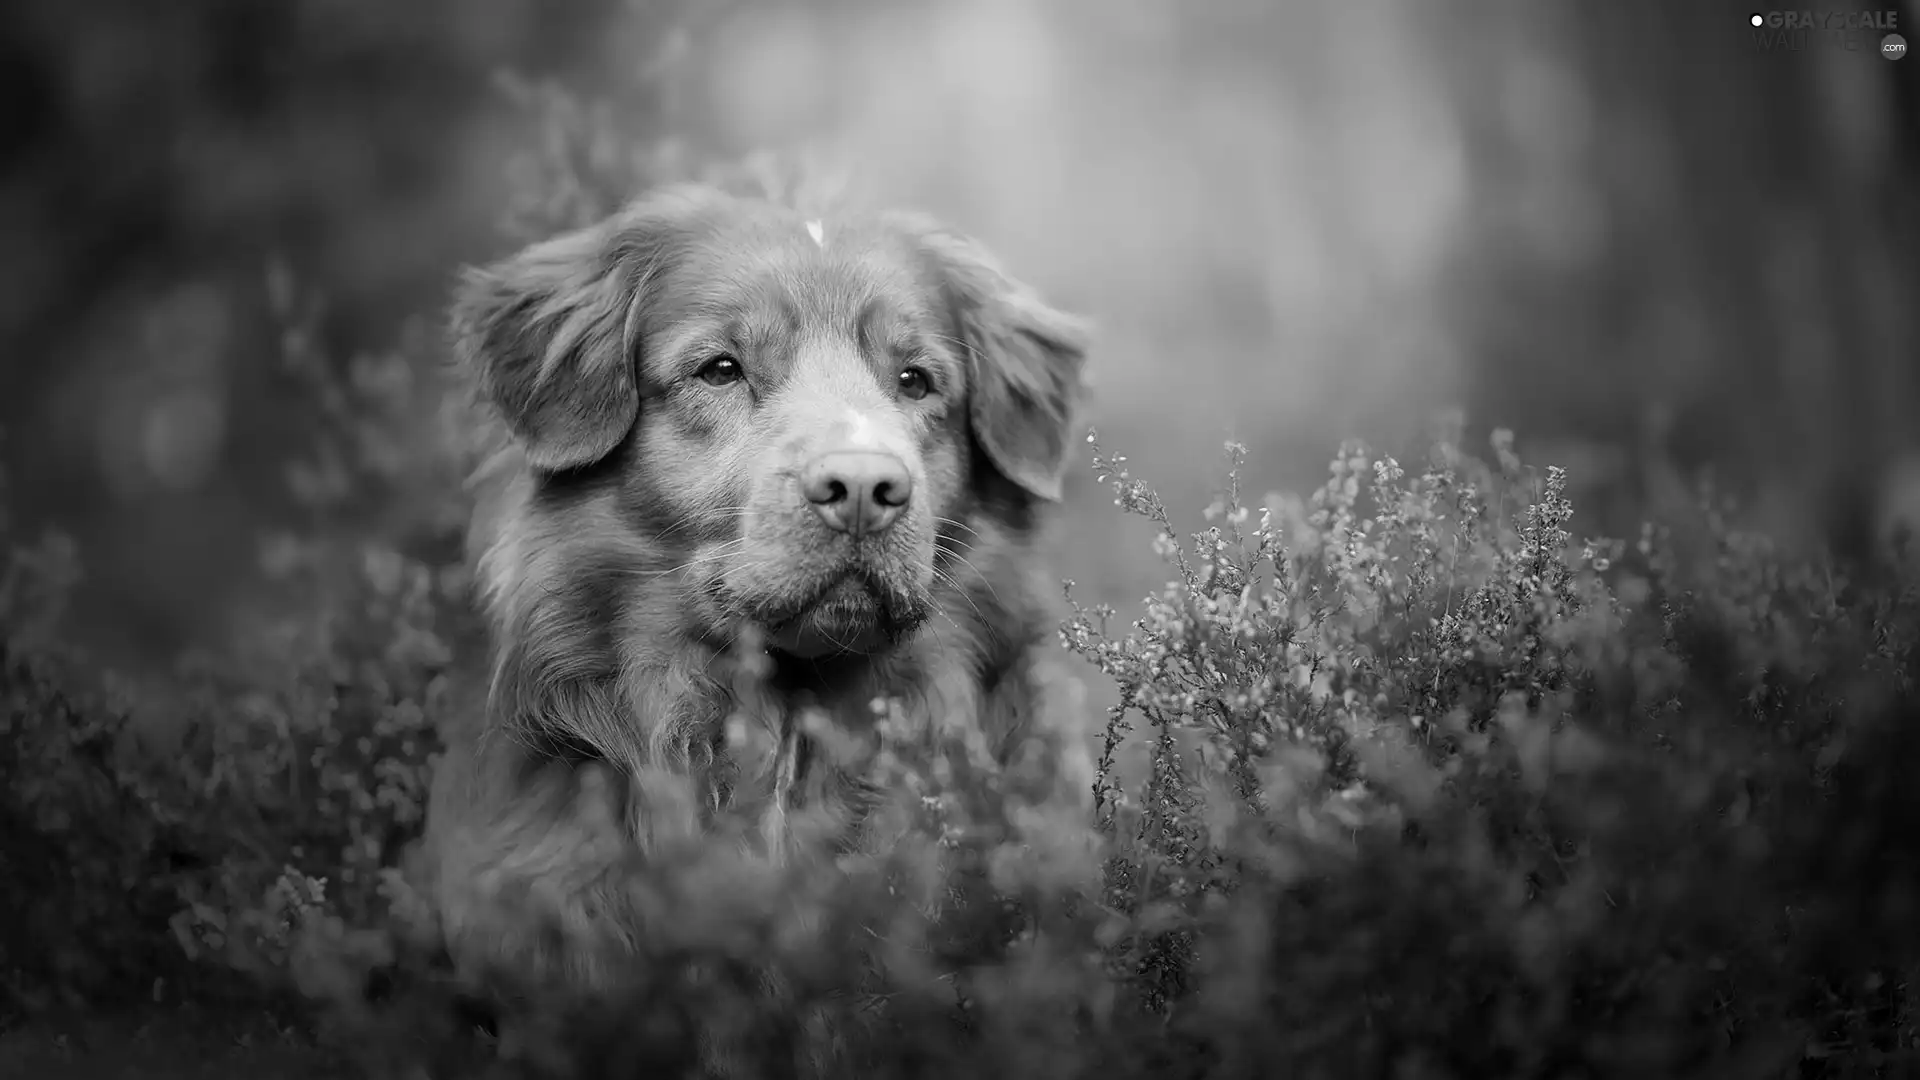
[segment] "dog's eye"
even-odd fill
[[[737,360],[730,356],[721,355],[711,360],[696,373],[696,377],[711,386],[720,387],[740,381],[744,376],[743,368]]]
[[[909,367],[902,370],[897,378],[898,391],[908,399],[917,400],[923,398],[933,390],[931,377],[922,369],[915,367]]]

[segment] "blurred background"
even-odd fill
[[[353,373],[357,358],[399,350],[430,369],[437,322],[457,265],[507,252],[528,168],[572,152],[560,133],[592,129],[583,168],[645,179],[762,150],[846,170],[874,200],[934,211],[986,240],[1023,276],[1101,327],[1091,422],[1188,516],[1202,506],[1228,437],[1249,445],[1251,490],[1312,488],[1342,437],[1413,449],[1435,409],[1462,408],[1473,431],[1511,426],[1528,461],[1569,466],[1582,531],[1621,533],[1706,465],[1783,538],[1858,547],[1920,488],[1920,354],[1915,344],[1920,228],[1920,60],[1883,60],[1878,33],[1760,49],[1745,7],[1713,0],[1317,0],[1046,0],[734,2],[470,0],[13,0],[0,59],[0,415],[16,521],[71,532],[87,569],[72,627],[114,664],[138,670],[228,634],[268,598],[260,538],[276,529],[413,527],[404,489],[317,523],[299,489],[311,483],[313,434],[340,405],[290,369],[292,352]],[[1161,580],[1142,528],[1117,529],[1106,492],[1076,473],[1061,542],[1061,569],[1094,598],[1127,605]],[[1908,37],[1920,40],[1920,14],[1911,3],[1820,10],[1894,12]],[[399,436],[384,451],[402,465],[417,450]]]

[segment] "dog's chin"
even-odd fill
[[[871,583],[854,574],[831,585],[799,611],[766,623],[767,643],[782,652],[804,659],[847,654],[870,654],[890,647],[925,620],[925,606],[886,596]]]

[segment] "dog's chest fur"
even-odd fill
[[[886,827],[868,819],[878,804],[899,796],[913,797],[920,782],[961,769],[994,770],[1033,707],[1031,680],[1018,650],[927,628],[885,655],[819,659],[770,656],[759,682],[742,695],[730,694],[723,707],[735,728],[714,765],[715,805],[756,820],[763,836],[776,846],[794,842],[786,833],[798,815],[812,815],[814,830],[838,823],[832,837],[815,837],[841,850],[869,846]],[[758,738],[740,739],[739,725],[754,727]]]

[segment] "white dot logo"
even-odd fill
[[[1755,13],[1750,16],[1750,23],[1753,27],[1758,28],[1763,26],[1765,21],[1763,15],[1759,13]]]
[[[1880,48],[1883,57],[1890,60],[1899,60],[1906,54],[1907,46],[1903,37],[1898,34],[1889,34],[1882,40]]]

